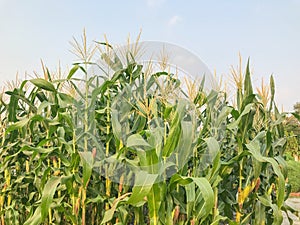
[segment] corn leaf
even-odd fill
[[[39,88],[49,91],[54,92],[56,92],[56,90],[53,84],[49,82],[44,79],[40,78],[35,78],[37,79],[32,79],[29,81]]]
[[[46,218],[49,212],[49,209],[51,204],[53,200],[54,195],[59,184],[61,180],[61,178],[59,177],[51,177],[46,184],[43,190],[42,196],[41,207],[41,215],[42,221]]]

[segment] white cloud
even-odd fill
[[[168,25],[173,26],[177,24],[182,21],[182,18],[180,16],[176,15],[175,15],[169,19],[168,24]]]
[[[156,7],[160,6],[164,4],[165,1],[166,3],[166,0],[147,0],[147,5],[150,7]]]

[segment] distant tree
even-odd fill
[[[298,160],[299,162],[300,154],[300,123],[298,114],[299,116],[300,114],[300,102],[297,102],[294,106],[294,110],[293,114],[287,117],[285,121],[285,125],[286,135],[288,137],[287,142],[288,140],[287,147],[287,151],[291,153],[297,162]]]
[[[290,133],[286,131],[285,134],[287,138],[287,152],[291,154],[294,158],[295,161],[299,161],[300,156],[299,152],[300,153],[299,145],[296,135],[295,136],[292,130]]]
[[[298,102],[292,107],[294,108],[294,112],[300,115],[300,102]]]
[[[298,119],[293,115],[289,116],[288,116],[285,121],[285,126],[286,130],[290,133],[292,130],[294,134],[294,135],[298,136],[300,138],[300,123]],[[300,139],[299,140],[299,145],[300,143]]]

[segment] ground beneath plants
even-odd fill
[[[299,215],[300,213],[300,198],[289,198],[286,202],[288,205],[299,211]],[[300,225],[300,221],[298,217],[290,213],[290,217],[294,220],[294,224],[292,225]],[[284,218],[283,225],[289,225],[289,222],[284,212]]]

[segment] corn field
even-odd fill
[[[50,224],[94,225],[99,224],[169,225],[252,224],[281,225],[284,212],[291,209],[284,203],[290,192],[286,187],[287,168],[283,156],[286,144],[283,126],[284,115],[280,113],[274,101],[275,89],[273,77],[270,78],[268,96],[263,90],[256,92],[252,86],[249,61],[244,71],[235,71],[235,104],[231,104],[225,91],[205,90],[204,81],[196,83],[186,80],[187,88],[181,88],[184,81],[166,70],[153,73],[135,61],[134,54],[128,53],[126,65],[99,50],[100,55],[106,62],[113,76],[103,70],[101,74],[88,75],[89,67],[97,65],[92,57],[101,45],[110,50],[108,43],[97,43],[89,50],[84,37],[83,46],[75,40],[74,47],[81,60],[72,67],[66,76],[56,78],[44,67],[45,76],[26,80],[2,93],[0,108],[1,123],[0,170],[0,225],[21,224],[27,225]]]

